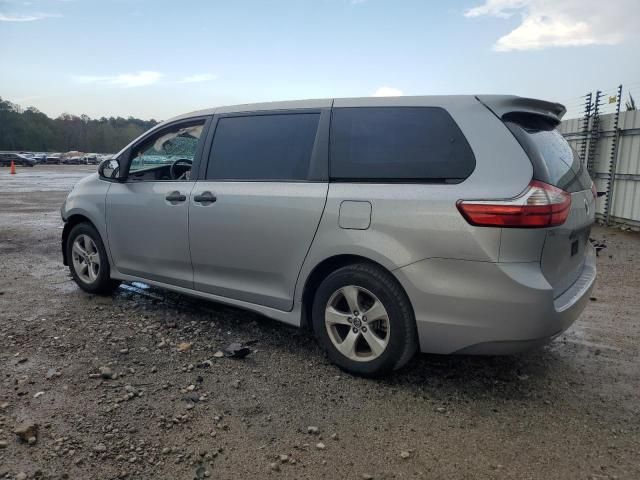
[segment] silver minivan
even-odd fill
[[[166,121],[138,138],[74,187],[62,208],[64,261],[78,285],[89,293],[109,293],[122,281],[136,281],[252,310],[295,326],[310,326],[331,360],[343,369],[361,375],[380,375],[403,366],[417,352],[479,354],[509,354],[545,344],[568,328],[584,308],[596,277],[595,254],[588,237],[594,220],[595,191],[583,163],[555,128],[566,110],[559,104],[511,96],[427,96],[413,97],[329,99],[243,105],[199,111]]]

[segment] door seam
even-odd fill
[[[193,193],[198,183],[197,179],[193,184],[191,189],[189,192],[187,200],[188,203],[187,208],[187,240],[189,256],[189,261],[191,268],[191,288],[195,291],[195,273],[192,256],[191,249],[191,231],[190,216],[192,205],[192,201],[191,201]]]
[[[310,252],[318,232],[323,219],[326,207],[328,202],[328,198],[329,182],[327,182],[326,187],[324,202],[320,217],[315,229],[314,234],[312,238],[306,253],[301,264],[297,275],[293,294],[291,307],[288,311],[293,311],[295,307],[296,296],[298,291],[298,285],[300,281],[300,276]]]

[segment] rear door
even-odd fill
[[[541,263],[543,273],[553,288],[556,298],[568,289],[578,278],[582,270],[589,245],[589,238],[591,227],[595,219],[595,197],[591,189],[592,183],[585,166],[577,154],[555,128],[555,123],[540,116],[527,114],[508,114],[502,117],[507,126],[516,137],[530,157],[534,168],[534,178],[562,189],[572,194],[571,209],[567,222],[557,227],[548,229],[542,252]]]
[[[217,115],[214,120],[207,164],[193,192],[189,207],[189,234],[195,289],[205,292],[283,310],[291,310],[296,281],[302,264],[312,242],[325,205],[328,186],[327,153],[329,109],[299,110]]]

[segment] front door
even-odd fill
[[[128,158],[120,159],[123,170],[129,168],[125,183],[112,183],[106,197],[106,215],[107,231],[111,253],[117,270],[124,274],[193,289],[193,274],[189,250],[188,227],[188,210],[191,194],[195,183],[192,179],[191,170],[196,168],[201,145],[201,140],[205,119],[200,119],[193,121],[176,123],[155,132],[132,148]]]
[[[321,113],[317,112],[275,113],[258,115],[226,116],[218,118],[204,178],[196,183],[189,207],[189,230],[195,289],[205,292],[283,310],[291,310],[298,273],[313,239],[324,208],[328,186],[327,181],[314,176],[314,166],[327,160],[321,143],[327,140],[318,131]],[[328,111],[323,118],[328,123]]]

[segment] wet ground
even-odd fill
[[[598,283],[589,306],[577,323],[551,345],[529,354],[507,357],[418,356],[403,370],[382,381],[350,377],[327,362],[310,334],[247,312],[152,289],[143,284],[124,284],[111,298],[82,294],[61,264],[59,207],[72,183],[96,167],[46,166],[19,170],[15,178],[0,168],[0,478],[222,478],[357,478],[572,479],[640,479],[640,235],[596,227],[593,236],[608,245],[600,254]],[[218,358],[216,353],[233,341],[250,342],[251,353],[245,359]],[[39,425],[34,445],[20,441],[12,431],[26,422]]]
[[[93,165],[79,166],[56,166],[42,165],[34,167],[17,167],[18,174],[14,175],[10,175],[8,168],[0,168],[0,179],[1,193],[14,193],[18,192],[22,193],[39,192],[68,192],[78,180],[97,170],[97,166]]]

